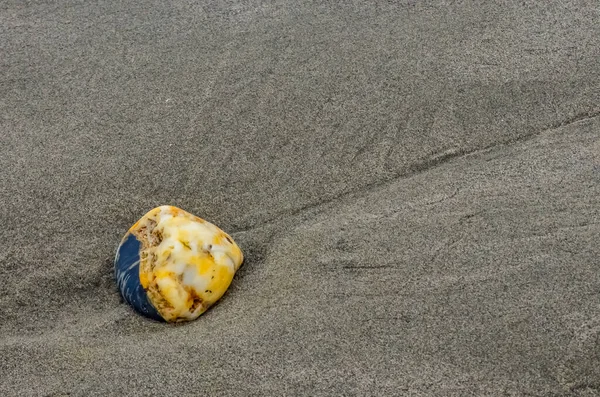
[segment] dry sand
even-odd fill
[[[7,1],[0,3],[0,305],[0,396],[238,395],[589,396],[600,395],[600,5],[599,1],[357,1],[353,2],[241,1]],[[152,323],[135,314],[120,300],[113,278],[113,252],[126,229],[149,209],[162,204],[176,205],[215,223],[233,235],[248,257],[223,300],[197,321],[181,326]]]

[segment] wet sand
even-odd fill
[[[0,252],[0,394],[6,396],[230,395],[593,396],[600,394],[600,25],[600,5],[594,1],[502,2],[357,2],[345,5],[326,2],[183,1],[109,2],[10,1],[0,5],[0,234],[3,248]],[[136,315],[120,298],[113,278],[113,252],[129,226],[154,206],[173,204],[214,223],[232,235],[247,256],[224,299],[195,322],[176,326],[156,323]]]

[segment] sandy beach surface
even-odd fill
[[[7,0],[0,8],[0,396],[339,396],[600,396],[600,3],[595,0],[508,1],[294,1],[208,0],[93,1]],[[234,237],[247,257],[224,298],[195,322],[174,326],[149,321],[134,313],[120,298],[113,276],[114,251],[126,230],[147,211],[161,204],[175,205],[215,223]]]

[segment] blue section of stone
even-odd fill
[[[141,244],[134,235],[129,233],[118,248],[115,263],[116,278],[118,287],[124,299],[128,303],[137,311],[145,316],[158,321],[164,321],[154,306],[150,302],[146,293],[140,282],[139,275],[140,252]]]

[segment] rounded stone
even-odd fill
[[[115,260],[115,269],[117,284],[123,298],[138,312],[145,316],[158,321],[177,322],[194,320],[221,298],[228,288],[243,261],[242,251],[230,236],[216,226],[179,208],[171,206],[161,206],[150,211],[132,226],[124,236],[117,250]]]

